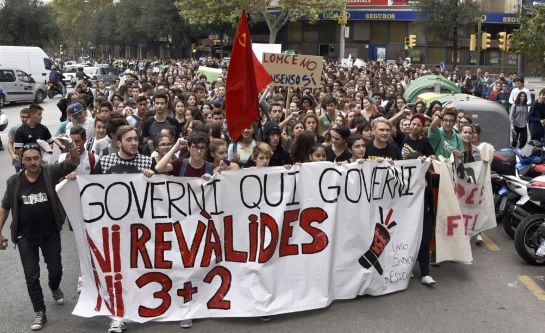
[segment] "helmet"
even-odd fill
[[[57,70],[57,66],[55,65],[54,64],[51,68],[51,70]]]

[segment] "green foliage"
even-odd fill
[[[11,45],[30,45],[44,47],[51,45],[59,32],[53,18],[53,14],[50,8],[46,6],[39,0],[5,0],[0,6],[0,19],[1,25],[0,44]]]
[[[545,5],[536,5],[530,10],[525,6],[521,12],[526,14],[521,16],[520,17],[520,27],[514,30],[511,39],[511,47],[512,51],[524,53],[528,60],[535,61],[543,65],[545,63],[544,59],[545,55]]]
[[[454,44],[458,30],[477,23],[477,19],[482,14],[480,6],[477,2],[467,1],[460,3],[460,0],[420,0],[417,6],[418,12],[418,21],[424,25],[426,32],[440,39],[453,42]]]
[[[152,42],[169,38],[173,40],[187,40],[185,35],[189,30],[179,15],[175,0],[123,0],[114,5],[112,0],[52,0],[50,5],[55,13],[56,21],[61,30],[62,42],[73,50],[80,50],[89,46],[110,48],[114,45],[132,45],[142,42]]]
[[[255,19],[264,19],[270,31],[270,43],[274,42],[276,38],[276,33],[290,20],[298,20],[303,18],[313,22],[317,20],[319,13],[328,14],[332,12],[341,12],[344,8],[345,0],[278,0],[278,8],[269,8],[270,0],[221,0],[213,1],[191,0],[179,0],[177,2],[181,15],[190,23],[208,27],[212,30],[218,31],[225,31],[228,26],[235,27],[243,7],[246,8],[248,13]]]

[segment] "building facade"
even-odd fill
[[[478,53],[469,50],[470,35],[477,32],[477,17],[475,24],[459,32],[458,50],[454,50],[448,42],[436,39],[426,33],[417,19],[416,1],[406,0],[348,0],[346,5],[348,16],[345,34],[345,56],[367,60],[394,60],[410,57],[413,63],[437,64],[441,63],[452,64],[456,55],[459,66],[476,65]],[[290,49],[302,54],[321,55],[325,57],[338,57],[339,51],[341,28],[336,17],[323,17],[319,22],[312,24],[303,20],[288,23],[278,34],[277,43],[282,43],[284,49]],[[479,66],[499,70],[502,55],[505,72],[516,70],[518,58],[516,53],[503,52],[498,48],[497,33],[504,31],[508,33],[518,27],[519,21],[517,15],[520,0],[480,0],[483,13],[481,20],[481,31],[491,33],[491,48],[480,51]],[[409,34],[416,35],[416,46],[411,49],[405,49],[405,39]]]

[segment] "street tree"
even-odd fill
[[[97,13],[101,14],[113,2],[110,0],[88,0],[84,1],[78,0],[53,0],[48,4],[54,12],[57,24],[60,30],[60,35],[59,42],[67,46],[72,52],[77,54],[85,49],[95,41],[103,37],[100,28],[97,32],[97,27],[93,21]],[[109,22],[104,22],[103,25],[109,25]]]
[[[0,21],[2,26],[0,36],[0,44],[11,45],[31,45],[43,47],[50,46],[55,39],[58,33],[58,29],[53,16],[51,9],[38,0],[6,0],[0,3]]]
[[[418,21],[423,24],[425,30],[430,36],[435,37],[448,42],[452,45],[453,53],[452,61],[455,68],[457,64],[457,53],[460,35],[459,31],[469,27],[470,25],[474,25],[481,16],[481,10],[480,5],[477,1],[471,0],[420,0],[416,6],[418,12]]]
[[[522,53],[529,61],[535,62],[541,66],[536,66],[536,74],[543,74],[545,65],[545,37],[544,33],[545,27],[545,5],[542,4],[529,7],[525,2],[521,11],[519,12],[525,14],[520,16],[520,25],[518,28],[514,29],[510,41],[511,50],[518,53]]]
[[[319,18],[320,14],[328,16],[334,13],[339,13],[343,11],[345,7],[345,0],[277,0],[273,1],[267,0],[223,0],[213,1],[191,0],[181,0],[177,2],[180,9],[181,15],[191,22],[196,24],[225,27],[225,25],[236,26],[240,14],[243,8],[246,8],[248,13],[256,19],[263,19],[266,23],[269,29],[269,43],[275,43],[278,31],[289,21],[304,19],[311,22],[316,22]]]
[[[264,19],[269,29],[269,43],[275,43],[277,34],[288,21],[294,21],[304,19],[312,23],[316,22],[322,14],[331,17],[331,14],[340,13],[345,9],[346,0],[308,0],[304,1],[298,0],[280,0],[276,1],[276,6],[271,6],[271,1],[261,0],[255,0],[252,4],[251,10]]]

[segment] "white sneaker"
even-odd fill
[[[180,323],[180,327],[185,329],[190,328],[194,325],[193,324],[192,319],[185,319],[187,320],[182,320]]]
[[[430,275],[426,275],[421,278],[421,283],[429,286],[435,284],[436,282]]]
[[[482,238],[481,234],[478,234],[476,237],[476,245],[480,245],[479,246],[483,244],[484,243],[483,236]]]
[[[108,333],[122,333],[125,329],[126,331],[127,327],[125,323],[121,320],[117,320],[113,319],[110,323],[110,326],[108,330]]]

